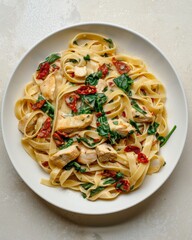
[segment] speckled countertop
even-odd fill
[[[191,124],[189,120],[189,132],[182,156],[174,172],[165,184],[154,194],[144,202],[126,211],[114,215],[101,217],[87,217],[64,212],[47,204],[28,188],[17,174],[12,165],[7,154],[2,140],[0,144],[1,157],[0,176],[0,240],[31,240],[35,239],[74,240],[78,239],[87,240],[110,240],[116,239],[143,240],[164,239],[169,240],[192,239],[192,162],[190,154],[192,138]],[[125,0],[45,0],[0,0],[0,100],[1,100],[8,80],[21,57],[29,48],[50,33],[68,25],[83,22],[107,22],[119,24],[139,32],[155,43],[166,55],[173,64],[184,86],[188,101],[189,115],[191,119],[192,99],[192,79],[191,75],[192,69],[192,0],[177,1],[157,0],[137,0],[133,1]]]

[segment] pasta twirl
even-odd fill
[[[15,109],[15,114],[19,122],[18,127],[23,135],[21,142],[24,148],[31,157],[36,160],[40,167],[49,174],[49,178],[40,180],[42,184],[49,186],[58,186],[78,191],[86,198],[93,201],[100,199],[113,199],[122,193],[128,193],[140,187],[147,174],[157,173],[165,163],[163,157],[159,155],[160,146],[166,142],[176,127],[168,135],[167,116],[165,106],[166,95],[164,86],[155,76],[148,71],[143,61],[123,54],[116,54],[116,44],[110,39],[101,35],[90,33],[79,33],[69,42],[69,48],[59,53],[52,54],[39,64],[31,82],[26,85],[23,97],[16,102]]]

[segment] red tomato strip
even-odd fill
[[[115,185],[116,189],[121,192],[123,191],[124,192],[128,192],[130,189],[130,185],[129,181],[124,179],[120,179]]]
[[[95,86],[81,86],[80,88],[76,90],[76,94],[77,93],[81,95],[85,95],[94,94],[98,91],[97,90]]]
[[[37,138],[45,138],[49,136],[51,132],[52,128],[51,125],[51,121],[52,121],[50,117],[48,117],[41,128],[37,136]]]
[[[48,62],[43,63],[41,64],[39,72],[36,78],[39,79],[43,79],[44,80],[49,73],[50,65]]]
[[[138,152],[138,158],[137,158],[139,163],[148,163],[149,161],[145,154],[144,154],[140,152],[139,154]]]
[[[72,93],[66,97],[65,100],[66,103],[68,107],[72,109],[73,112],[77,112],[77,100],[80,98],[79,95],[76,94],[76,93]]]
[[[112,58],[112,61],[117,70],[120,74],[124,74],[129,72],[131,69],[127,64],[121,61],[117,60],[114,58]]]
[[[57,146],[60,146],[64,144],[64,139],[68,137],[68,134],[64,133],[65,132],[55,131],[53,135],[53,138]]]
[[[41,100],[33,104],[31,104],[31,108],[34,110],[41,109],[44,104],[45,104],[46,100]]]
[[[106,64],[105,63],[99,67],[98,70],[99,71],[103,72],[102,73],[102,78],[105,78],[109,71],[109,70]]]
[[[137,154],[141,153],[140,152],[140,149],[139,148],[135,146],[127,145],[124,150],[126,152],[132,152],[132,151]]]

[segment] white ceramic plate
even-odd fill
[[[158,189],[168,178],[174,169],[179,159],[183,149],[187,133],[188,117],[186,100],[182,85],[168,60],[164,56],[154,45],[139,34],[127,29],[118,26],[107,24],[92,24],[81,24],[66,28],[52,34],[33,47],[23,58],[18,65],[10,80],[3,100],[2,117],[2,126],[5,145],[10,158],[15,168],[20,176],[31,189],[48,202],[63,209],[78,213],[87,214],[107,214],[125,209],[135,205],[147,198]],[[168,124],[170,129],[177,124],[177,128],[173,135],[167,143],[161,150],[161,153],[165,159],[167,164],[163,167],[159,173],[147,177],[140,189],[129,194],[120,196],[116,199],[112,201],[100,201],[93,202],[83,199],[80,193],[71,190],[67,190],[60,188],[50,188],[40,184],[41,177],[48,177],[33,159],[32,160],[20,145],[21,135],[17,128],[18,122],[14,115],[14,107],[16,100],[22,96],[25,84],[29,81],[39,62],[51,53],[59,51],[67,48],[69,40],[73,38],[75,34],[83,31],[99,33],[111,38],[117,45],[119,51],[143,59],[147,65],[149,70],[158,77],[162,81],[166,88],[167,94],[167,100],[166,104],[168,115]]]

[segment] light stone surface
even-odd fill
[[[159,190],[143,203],[124,212],[108,216],[98,217],[82,216],[64,212],[49,205],[29,189],[17,174],[12,165],[7,154],[2,140],[0,144],[1,157],[0,178],[0,239],[5,240],[32,240],[44,239],[49,240],[53,239],[78,240],[109,240],[114,239],[145,240],[164,239],[169,240],[192,239],[192,160],[190,155],[192,139],[192,124],[189,120],[189,131],[183,153],[175,170],[169,179]],[[0,0],[0,100],[2,100],[6,85],[13,71],[21,57],[36,43],[50,33],[68,25],[83,22],[108,22],[122,25],[139,32],[145,36],[159,47],[173,64],[184,86],[188,101],[189,116],[191,120],[192,108],[192,9],[192,0],[186,0],[181,1],[161,0],[78,0]]]

